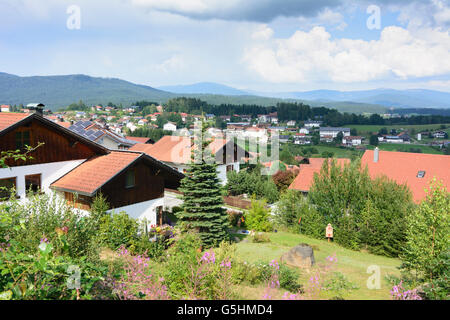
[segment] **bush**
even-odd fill
[[[245,220],[247,227],[251,230],[257,231],[268,232],[272,231],[272,225],[269,219],[269,212],[265,207],[267,202],[263,200],[258,200],[252,199],[251,207],[246,215]]]
[[[126,246],[127,247],[138,240],[138,236],[137,236],[139,228],[137,221],[124,212],[114,213],[106,215],[101,218],[101,222],[99,232],[99,240],[101,244],[105,245],[114,250],[116,250],[122,246]]]
[[[258,199],[267,199],[268,203],[273,203],[277,201],[279,197],[278,189],[270,176],[265,176],[261,175],[261,167],[256,167],[250,171],[246,170],[246,171],[243,170],[238,173],[234,171],[227,172],[227,184],[225,187],[229,195],[233,195],[235,196],[245,194],[254,195]]]
[[[416,210],[411,210],[407,216],[407,241],[401,257],[402,261],[402,269],[407,275],[411,274],[416,278],[419,283],[428,284],[432,284],[424,286],[428,288],[427,295],[434,298],[440,298],[448,292],[448,284],[444,284],[448,280],[448,276],[450,272],[449,254],[450,242],[449,238],[450,230],[449,215],[450,217],[450,195],[442,183],[433,179],[428,190],[427,197]]]
[[[317,238],[323,238],[323,233],[326,226],[323,216],[311,205],[308,199],[299,192],[293,190],[289,190],[283,194],[280,200],[277,204],[277,209],[275,213],[275,218],[277,223],[292,232],[305,234]]]
[[[287,171],[280,171],[273,175],[272,178],[279,192],[282,192],[286,190],[297,176],[299,171],[297,170],[291,170]]]
[[[255,243],[267,243],[271,242],[271,241],[268,235],[263,233],[259,233],[258,231],[252,238],[252,242]]]
[[[71,257],[91,256],[96,254],[97,249],[92,240],[98,232],[99,226],[99,221],[96,216],[86,215],[71,207],[66,205],[65,201],[59,198],[55,195],[36,195],[30,197],[25,204],[16,200],[0,205],[0,220],[7,218],[13,225],[22,227],[18,229],[5,229],[3,235],[18,242],[27,252],[34,252],[39,244],[41,239],[45,238],[52,243],[55,252],[61,253],[67,250],[67,254]]]

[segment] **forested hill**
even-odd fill
[[[4,73],[0,73],[0,103],[5,104],[27,104],[33,102],[41,102],[53,110],[63,107],[80,100],[87,104],[97,104],[101,103],[106,104],[110,102],[127,105],[137,99],[147,99],[162,102],[176,95],[147,86],[134,84],[123,80],[112,78],[100,78],[81,75],[41,76],[21,77]]]

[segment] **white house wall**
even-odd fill
[[[163,198],[159,198],[151,200],[138,203],[109,210],[108,212],[113,212],[117,213],[122,212],[126,212],[129,216],[133,218],[142,220],[146,220],[148,224],[152,225],[157,223],[157,209],[159,206],[164,207],[165,203],[164,196]]]
[[[23,199],[26,197],[25,176],[28,175],[41,174],[41,190],[46,193],[50,192],[49,186],[58,179],[85,161],[85,159],[81,160],[76,160],[59,162],[13,167],[0,169],[0,179],[11,178],[16,177],[16,183],[17,195]]]

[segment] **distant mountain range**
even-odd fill
[[[106,104],[110,102],[117,104],[121,103],[125,106],[140,100],[145,100],[163,103],[169,99],[179,96],[185,96],[199,98],[211,104],[229,103],[234,104],[257,104],[271,107],[280,101],[294,101],[301,102],[314,106],[324,106],[337,109],[342,112],[369,113],[381,113],[392,107],[397,108],[450,108],[450,93],[428,90],[399,90],[383,89],[347,92],[328,90],[320,90],[304,92],[286,92],[274,93],[247,91],[216,83],[204,82],[189,85],[154,87],[135,84],[121,79],[93,77],[85,75],[38,76],[22,77],[0,72],[0,104],[27,104],[31,102],[41,102],[47,105],[50,109],[55,110],[81,100],[87,104]]]
[[[381,105],[388,107],[401,108],[450,108],[450,92],[444,92],[420,89],[401,90],[385,89],[374,89],[376,90],[356,91],[345,91],[319,90],[303,92],[290,92],[273,94],[276,97],[285,98],[302,99],[320,102],[335,101],[348,101]],[[267,93],[260,93],[263,95],[267,95]]]
[[[444,92],[420,89],[403,90],[385,89],[380,89],[360,91],[349,91],[319,90],[300,92],[271,92],[245,91],[221,84],[208,82],[203,82],[190,85],[167,86],[159,87],[159,89],[176,93],[191,94],[208,94],[231,95],[254,95],[266,97],[286,99],[295,99],[322,104],[332,102],[345,102],[360,103],[384,106],[388,108],[450,108],[450,92]]]
[[[158,89],[175,93],[184,94],[206,94],[229,95],[251,95],[250,93],[228,86],[216,83],[208,82],[195,83],[197,84],[186,85],[164,86],[158,87]]]

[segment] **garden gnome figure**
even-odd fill
[[[328,242],[330,242],[330,238],[333,238],[333,226],[332,228],[331,224],[328,224],[326,228],[326,237],[328,238]]]

